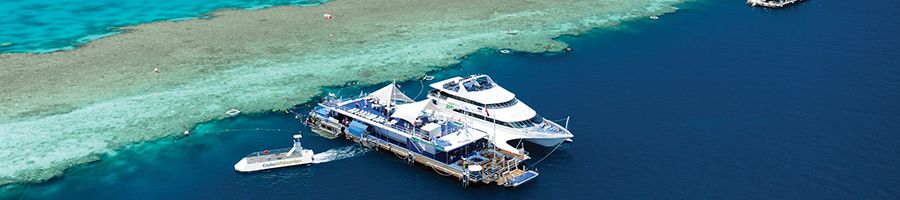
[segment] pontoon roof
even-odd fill
[[[368,97],[377,99],[379,104],[384,105],[390,105],[394,100],[408,102],[413,102],[413,100],[403,93],[396,84],[396,83],[392,83],[380,89],[375,91],[368,95]]]
[[[478,131],[474,131],[469,128],[465,128],[461,130],[454,133],[451,133],[443,136],[438,139],[448,143],[450,145],[443,146],[443,150],[448,152],[461,147],[468,144],[480,139],[487,137],[487,133],[482,132]]]
[[[408,122],[413,123],[416,118],[420,116],[423,111],[430,110],[436,110],[437,108],[430,99],[426,99],[418,102],[397,105],[391,117],[396,118],[402,119]]]

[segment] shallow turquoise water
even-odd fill
[[[48,52],[63,49],[70,49],[79,44],[99,38],[116,32],[115,28],[125,26],[155,21],[204,17],[204,13],[223,8],[257,9],[276,5],[320,3],[325,0],[173,0],[169,1],[153,0],[149,1],[137,0],[93,0],[89,1],[71,0],[22,0],[18,1],[0,1],[0,34],[0,52]]]

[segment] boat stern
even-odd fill
[[[315,158],[314,157],[315,153],[311,150],[305,149],[301,151],[301,163],[304,164],[310,164],[315,162]]]
[[[516,187],[523,184],[528,182],[537,177],[539,174],[538,172],[531,170],[515,170],[517,171],[512,171],[508,174],[504,176],[504,181],[503,185],[507,187]]]

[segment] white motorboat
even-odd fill
[[[314,152],[311,150],[303,148],[300,141],[302,136],[298,134],[293,136],[294,143],[292,148],[288,148],[273,150],[266,150],[252,153],[242,159],[234,165],[235,170],[239,172],[251,172],[277,168],[287,167],[314,163],[313,162]]]

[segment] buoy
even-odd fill
[[[324,15],[324,19],[329,20],[333,19],[333,16],[330,14],[324,14],[323,17]]]
[[[185,130],[184,133],[185,136],[188,136],[190,134],[189,130]]]
[[[263,154],[266,155],[270,154],[269,153],[269,151],[268,150],[264,150]]]

